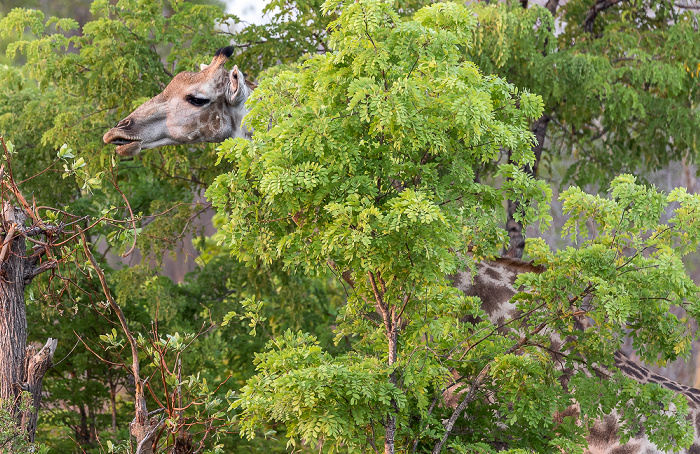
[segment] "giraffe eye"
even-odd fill
[[[199,107],[203,106],[208,103],[209,103],[210,100],[206,98],[197,97],[192,95],[188,95],[185,99],[186,101],[194,106]]]

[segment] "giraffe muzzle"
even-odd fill
[[[111,144],[116,145],[115,152],[121,156],[133,156],[141,151],[142,147],[142,140],[135,137],[129,137],[116,127],[109,130],[103,137],[103,141],[107,144]]]

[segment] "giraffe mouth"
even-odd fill
[[[118,130],[112,129],[103,136],[104,143],[116,145],[115,152],[121,156],[129,157],[127,156],[133,156],[141,151],[142,147],[142,140],[124,137]]]
[[[141,151],[142,145],[141,141],[130,141],[122,139],[118,139],[111,142],[113,144],[117,145],[115,150],[118,155],[127,157],[135,155]]]

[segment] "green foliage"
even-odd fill
[[[528,115],[539,116],[539,103],[525,102],[529,109],[517,109],[518,90],[500,79],[482,76],[478,69],[449,50],[466,45],[464,26],[473,20],[467,10],[436,6],[433,14],[453,14],[454,22],[439,30],[418,22],[391,23],[392,11],[383,3],[352,15],[335,25],[340,31],[332,36],[340,51],[305,61],[297,72],[287,71],[262,82],[251,102],[251,124],[258,132],[253,142],[224,142],[222,157],[235,163],[236,171],[220,176],[207,194],[231,219],[223,227],[235,252],[245,261],[258,257],[270,262],[283,254],[288,266],[319,269],[330,256],[340,269],[373,269],[372,259],[385,263],[390,255],[397,261],[391,268],[411,270],[408,255],[393,256],[395,243],[419,257],[429,258],[435,276],[454,270],[455,262],[449,248],[463,250],[471,243],[482,245],[484,253],[491,253],[501,244],[464,236],[472,234],[462,227],[474,214],[501,212],[502,194],[533,184],[534,202],[545,202],[550,191],[545,185],[530,181],[512,165],[502,166],[501,176],[515,176],[510,187],[499,190],[474,181],[475,167],[498,158],[500,145],[506,144],[514,150],[516,163],[533,162],[530,150],[532,136],[526,129]],[[370,24],[390,23],[373,35],[369,27],[360,34],[346,25],[362,26],[365,13]],[[524,214],[527,222],[548,218],[533,207]],[[422,242],[427,235],[442,245],[429,247]],[[420,17],[429,17],[430,8]]]
[[[472,260],[468,250],[479,256],[492,254],[502,245],[503,235],[496,225],[502,215],[501,200],[515,195],[533,203],[521,215],[526,222],[549,220],[540,210],[551,194],[546,186],[536,182],[512,164],[495,165],[502,144],[512,149],[515,164],[533,163],[528,118],[540,116],[541,99],[491,76],[485,76],[458,51],[468,48],[473,15],[457,4],[438,4],[417,12],[413,21],[400,21],[386,2],[361,2],[348,6],[335,24],[331,42],[337,52],[308,59],[292,70],[278,71],[263,80],[251,102],[250,122],[257,131],[253,142],[229,141],[222,145],[221,157],[232,161],[235,170],[218,178],[207,194],[227,219],[224,238],[238,257],[251,263],[282,259],[288,268],[315,273],[329,266],[353,288],[340,314],[336,340],[352,342],[352,353],[330,356],[310,336],[289,333],[270,342],[268,352],[257,356],[258,374],[248,382],[240,397],[242,433],[251,436],[269,420],[286,423],[292,446],[303,440],[320,450],[366,452],[388,435],[385,422],[396,417],[395,445],[409,448],[415,442],[425,451],[445,431],[439,421],[452,411],[430,404],[440,399],[451,367],[456,367],[465,388],[484,366],[493,367],[494,384],[481,386],[499,396],[497,404],[471,404],[467,434],[455,439],[454,446],[478,446],[482,439],[510,440],[525,448],[544,451],[565,438],[572,447],[582,443],[584,431],[570,421],[566,430],[553,420],[555,411],[563,411],[571,402],[549,364],[534,348],[524,357],[505,354],[515,339],[493,335],[489,322],[460,323],[466,313],[485,319],[477,301],[463,297],[444,277]],[[508,180],[498,189],[477,182],[476,171],[485,162],[497,168],[497,175]],[[386,312],[401,316],[395,361],[392,356]],[[515,407],[507,429],[499,429],[493,413]],[[460,345],[472,345],[458,361],[442,362]],[[253,310],[246,315],[252,325],[264,322]],[[521,395],[523,383],[532,386],[532,400]],[[483,331],[488,342],[476,342],[474,335]]]
[[[18,417],[22,414],[27,414],[33,411],[31,403],[32,398],[30,393],[26,392],[22,392],[19,397],[19,405],[15,405],[14,402],[0,400],[0,449],[15,454],[47,454],[46,447],[40,444],[28,443],[26,435],[26,429],[18,421]]]
[[[480,370],[490,369],[479,391],[494,398],[471,401],[446,445],[455,452],[492,452],[506,442],[511,452],[581,451],[586,430],[571,417],[560,417],[575,400],[586,424],[615,409],[627,434],[638,433],[640,419],[659,445],[674,450],[689,443],[684,401],[661,387],[641,386],[613,373],[606,382],[576,372],[565,390],[546,350],[554,332],[567,341],[568,365],[579,371],[607,365],[625,333],[632,332],[635,350],[648,361],[662,361],[689,354],[689,322],[668,314],[670,305],[682,305],[693,319],[697,314],[698,290],[686,276],[681,258],[699,245],[698,198],[679,189],[666,196],[623,175],[614,181],[609,198],[591,196],[574,187],[564,193],[568,233],[581,246],[554,253],[537,240],[529,244],[529,254],[549,267],[546,274],[521,278],[530,291],[517,296],[521,310],[536,309],[509,333],[496,332],[477,301],[454,290],[446,275],[498,252],[505,240],[503,199],[524,201],[516,218],[548,227],[549,188],[520,169],[534,163],[530,122],[544,114],[551,118],[551,155],[578,157],[569,175],[579,182],[600,182],[623,169],[658,168],[672,159],[695,158],[698,126],[698,16],[656,2],[621,4],[599,14],[590,33],[582,28],[590,4],[573,0],[553,16],[543,8],[503,4],[434,4],[420,10],[421,2],[272,1],[266,8],[272,21],[229,35],[220,28],[238,21],[215,7],[177,1],[97,0],[91,18],[49,19],[36,10],[13,10],[0,23],[12,57],[21,52],[25,67],[0,66],[0,133],[10,133],[15,146],[11,158],[18,180],[37,175],[22,185],[42,205],[58,204],[101,221],[92,233],[95,243],[104,238],[109,251],[130,249],[135,234],[139,248],[159,258],[191,225],[202,207],[192,203],[193,194],[215,181],[207,193],[221,213],[221,235],[200,241],[200,267],[178,284],[144,265],[109,272],[109,281],[135,332],[140,332],[146,373],[160,373],[163,358],[171,371],[180,357],[184,378],[163,374],[167,387],[182,386],[207,409],[186,414],[193,420],[237,418],[246,440],[222,436],[213,452],[282,452],[286,435],[291,449],[369,452],[386,436],[386,422],[395,417],[397,449],[431,452],[453,410],[442,405],[442,390],[451,385],[467,394]],[[125,338],[107,322],[97,286],[74,268],[61,273],[81,286],[48,303],[42,279],[34,289],[45,311],[32,314],[33,336],[60,336],[58,357],[65,358],[44,379],[51,398],[40,435],[59,451],[76,449],[68,437],[93,426],[109,452],[126,452],[127,424],[132,415],[131,386],[124,370],[108,367],[80,345],[72,352],[74,332],[109,360],[120,361]],[[213,145],[164,148],[121,163],[101,141],[102,133],[140,103],[162,90],[173,73],[209,62],[214,49],[230,43],[231,36],[241,47],[235,63],[250,72],[268,69],[250,102],[255,141],[226,141],[217,154]],[[570,302],[578,297],[593,325],[585,334],[575,327],[580,318]],[[226,321],[184,348],[183,333],[196,333],[208,321]],[[392,351],[387,321],[396,322],[397,341]],[[508,352],[525,332],[528,341],[515,355]],[[504,147],[512,151],[511,164],[498,164]],[[676,203],[671,221],[660,222],[669,203]],[[224,416],[221,408],[237,389],[237,398]],[[115,432],[106,407],[117,413]],[[102,449],[86,440],[84,452]],[[555,36],[555,17],[565,30]],[[533,332],[543,323],[549,331]]]
[[[238,66],[254,73],[269,69],[279,64],[294,64],[302,57],[329,52],[334,49],[328,41],[332,32],[331,23],[337,18],[340,8],[338,4],[324,8],[324,0],[273,0],[265,3],[263,13],[269,21],[264,24],[249,24],[236,34],[236,41],[242,52],[237,56]],[[393,1],[393,6],[403,15],[411,14],[427,2],[420,0]]]
[[[700,113],[697,102],[700,96],[700,38],[697,13],[694,9],[655,0],[617,3],[593,16],[589,32],[586,23],[592,6],[587,0],[574,0],[558,7],[553,14],[545,8],[525,2],[481,3],[471,5],[479,23],[470,29],[471,45],[461,49],[486,74],[497,74],[516,85],[542,96],[545,116],[549,123],[546,161],[562,157],[571,164],[566,178],[581,185],[592,183],[604,185],[621,172],[642,172],[662,168],[673,160],[696,160]],[[338,50],[331,37],[339,31],[329,25],[337,16],[339,2],[329,2],[325,12],[333,13],[322,17],[321,1],[272,1],[266,10],[271,20],[269,24],[247,27],[237,37],[244,48],[240,56],[243,66],[253,70],[269,68],[279,62],[292,63],[305,54],[325,53]],[[394,7],[401,16],[408,16],[421,7],[420,2],[401,2]]]
[[[696,161],[700,111],[696,102],[700,97],[700,35],[697,31],[698,14],[691,9],[671,7],[672,3],[649,0],[638,2],[620,2],[592,17],[592,31],[585,30],[592,3],[582,0],[573,0],[559,7],[554,16],[546,9],[535,5],[525,9],[518,3],[491,5],[480,3],[473,5],[479,21],[469,55],[485,72],[493,72],[542,96],[545,105],[544,113],[550,121],[548,150],[552,157],[574,158],[565,178],[581,185],[591,183],[603,185],[622,172],[646,172],[662,168],[674,160]],[[553,18],[564,29],[557,33]]]
[[[505,197],[529,202],[518,216],[527,223],[550,220],[541,210],[552,193],[518,168],[533,163],[529,121],[541,115],[544,100],[492,76],[484,76],[469,59],[489,42],[488,29],[475,31],[472,12],[450,2],[423,8],[410,20],[402,20],[387,2],[369,1],[347,5],[333,24],[329,44],[335,51],[300,61],[297,66],[274,70],[264,78],[250,103],[249,121],[257,132],[253,141],[226,141],[220,153],[235,169],[217,179],[206,194],[226,217],[225,240],[239,258],[250,263],[282,259],[287,268],[315,274],[328,266],[351,286],[348,304],[340,312],[336,341],[350,341],[352,352],[331,356],[309,335],[289,332],[268,343],[268,351],[256,357],[258,372],[244,387],[240,398],[242,433],[251,437],[269,421],[286,423],[290,446],[303,441],[322,452],[370,452],[385,436],[406,450],[428,451],[444,432],[441,422],[452,410],[429,405],[440,400],[451,369],[461,378],[455,384],[466,394],[480,371],[489,370],[489,382],[477,382],[481,392],[495,396],[492,402],[472,401],[450,446],[459,451],[490,452],[492,445],[507,441],[509,447],[540,452],[563,447],[581,453],[586,432],[571,416],[556,420],[576,401],[584,402],[580,417],[589,422],[615,410],[623,417],[625,433],[634,434],[641,415],[656,422],[646,433],[662,447],[686,446],[690,441],[683,400],[663,388],[642,386],[615,374],[598,394],[582,396],[589,380],[583,370],[596,364],[607,366],[630,326],[637,350],[645,359],[670,359],[688,351],[689,332],[685,323],[668,314],[669,304],[681,304],[694,315],[698,292],[683,269],[679,256],[697,246],[682,240],[695,231],[695,199],[678,190],[667,201],[684,199],[673,230],[659,224],[665,198],[624,175],[613,182],[611,201],[589,196],[575,188],[565,192],[565,209],[573,216],[567,227],[582,226],[590,215],[608,227],[599,229],[595,241],[554,254],[540,242],[533,242],[530,253],[549,267],[545,274],[520,278],[531,291],[518,297],[521,312],[530,314],[515,325],[526,341],[518,355],[510,354],[521,335],[497,335],[487,322],[463,323],[465,313],[485,320],[477,302],[463,297],[444,280],[446,275],[498,250],[504,238],[495,224],[502,218],[501,203]],[[564,388],[548,354],[552,339],[568,339],[556,348],[567,352],[566,366],[575,371],[572,388]],[[536,9],[518,21],[518,32],[527,35],[542,11]],[[485,168],[504,181],[498,189],[478,182]],[[487,55],[500,67],[518,53],[494,46],[500,54]],[[666,288],[641,285],[668,273],[671,268],[675,274]],[[253,327],[264,322],[251,299],[245,317]],[[506,7],[497,7],[489,14],[477,14],[486,23],[511,13]],[[512,149],[512,164],[497,164],[501,145]],[[551,17],[536,28],[539,40],[550,38]],[[592,318],[593,329],[578,331],[581,311]],[[578,312],[572,304],[586,297],[591,301]],[[396,347],[392,342],[392,323],[398,323]],[[323,9],[334,12],[339,4],[327,1]],[[658,261],[648,253],[645,247],[658,249]],[[456,349],[463,351],[459,360],[450,356]],[[640,400],[634,411],[625,403]],[[387,432],[395,418],[396,434]]]
[[[631,336],[635,350],[644,361],[662,363],[690,354],[691,330],[688,319],[680,319],[668,310],[673,306],[683,307],[691,318],[697,318],[700,308],[700,291],[687,274],[681,258],[699,246],[697,213],[700,208],[700,196],[688,194],[684,189],[677,189],[667,196],[652,188],[639,185],[631,175],[620,175],[611,184],[609,198],[586,194],[576,187],[563,192],[561,196],[565,212],[570,216],[564,227],[564,234],[569,234],[580,243],[580,247],[553,252],[540,239],[529,242],[528,252],[537,260],[547,265],[549,272],[528,278],[527,283],[540,288],[539,297],[551,304],[558,304],[558,310],[566,310],[571,297],[588,295],[592,297],[586,304],[586,315],[592,319],[594,328],[587,331],[573,348],[590,357],[591,352],[598,351],[609,355],[618,350],[626,336]],[[668,222],[660,222],[668,205],[674,202],[678,204]]]
[[[302,440],[310,442],[313,450],[322,443],[327,452],[365,452],[361,449],[370,443],[367,427],[374,425],[383,414],[392,411],[392,402],[396,402],[400,409],[406,406],[405,396],[387,380],[388,372],[379,359],[348,355],[338,360],[323,350],[313,336],[287,331],[269,344],[270,350],[256,357],[256,365],[262,372],[249,380],[240,397],[244,409],[241,415],[241,433],[250,438],[254,437],[257,429],[270,418],[285,423],[289,440],[288,446],[297,447]]]
[[[10,132],[15,145],[11,163],[17,180],[33,177],[21,185],[26,194],[34,193],[37,205],[54,205],[89,217],[90,224],[106,216],[90,232],[96,244],[105,239],[108,253],[130,250],[135,232],[138,246],[147,261],[151,253],[159,263],[165,250],[172,250],[193,227],[205,206],[191,202],[195,194],[226,167],[213,168],[217,157],[212,145],[182,147],[145,153],[135,161],[121,161],[102,143],[101,134],[141,102],[162,90],[174,72],[195,69],[211,60],[214,50],[229,43],[229,37],[221,27],[238,21],[215,7],[187,2],[127,1],[93,3],[89,20],[46,19],[40,11],[15,9],[2,19],[3,36],[10,38],[10,53],[20,52],[28,63],[21,67],[0,67],[0,132]],[[67,359],[48,373],[44,383],[52,413],[44,412],[38,436],[49,442],[56,453],[74,450],[77,442],[86,453],[100,450],[95,437],[111,442],[116,453],[125,446],[118,441],[128,439],[128,423],[133,417],[132,386],[125,370],[103,364],[86,346],[115,364],[123,360],[121,349],[101,350],[100,344],[109,345],[108,334],[123,343],[124,338],[112,333],[100,288],[86,282],[80,272],[67,266],[61,271],[83,290],[53,286],[58,280],[37,279],[33,294],[42,296],[30,309],[31,320],[38,326],[32,336],[54,335],[61,338],[56,356]],[[289,328],[314,332],[327,344],[333,336],[328,327],[342,298],[327,280],[310,281],[287,276],[274,266],[248,270],[229,258],[227,250],[206,245],[206,264],[181,286],[143,266],[110,273],[109,278],[134,332],[145,332],[153,319],[162,333],[198,332],[205,320],[220,320],[227,311],[240,311],[240,301],[254,295],[265,302],[269,332],[276,334]],[[232,389],[236,389],[253,373],[252,354],[263,347],[265,341],[249,336],[247,327],[237,322],[198,339],[183,356],[183,374],[201,371],[200,380],[218,384],[232,377],[215,395],[219,399]],[[228,438],[220,441],[225,450],[247,452],[281,450],[274,439],[263,444]],[[116,432],[112,428],[111,411],[116,412]],[[125,208],[122,192],[131,206]],[[113,403],[110,393],[117,393]]]
[[[86,453],[101,452],[96,436],[104,441],[114,442],[128,438],[128,424],[133,418],[133,403],[129,396],[133,384],[126,369],[112,366],[122,361],[122,349],[101,350],[99,346],[101,334],[111,333],[114,326],[108,319],[111,315],[105,310],[106,302],[86,277],[77,271],[70,263],[63,263],[61,269],[63,275],[72,278],[77,286],[64,287],[64,283],[47,274],[37,277],[30,288],[27,309],[28,322],[32,339],[43,339],[52,335],[60,340],[55,354],[55,363],[44,377],[43,388],[46,392],[43,397],[36,438],[46,444],[50,453],[61,452],[73,452],[78,444]],[[125,313],[130,320],[148,322],[140,308],[127,307]],[[93,352],[98,354],[110,363],[103,362]]]
[[[678,452],[693,443],[693,432],[692,423],[686,419],[688,404],[686,398],[656,384],[643,385],[616,372],[607,380],[597,380],[579,375],[573,378],[570,383],[580,408],[582,417],[590,425],[594,421],[589,415],[597,413],[602,408],[603,413],[610,414],[614,411],[622,418],[620,437],[621,443],[625,443],[641,431],[645,431],[658,447],[665,452]],[[603,399],[596,398],[602,394]]]

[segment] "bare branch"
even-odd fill
[[[58,266],[58,261],[54,259],[47,261],[36,267],[34,267],[25,271],[24,278],[25,285],[28,285],[38,275],[51,269],[56,269]]]
[[[126,319],[120,307],[113,298],[110,291],[103,271],[99,266],[90,250],[89,245],[85,236],[84,232],[80,227],[76,226],[79,232],[83,245],[84,252],[98,276],[105,296],[112,309],[116,313],[126,337],[131,347],[132,355],[132,371],[136,386],[135,395],[135,403],[136,419],[141,426],[146,422],[147,416],[146,404],[143,391],[143,384],[140,378],[140,370],[137,343],[127,324]]]

